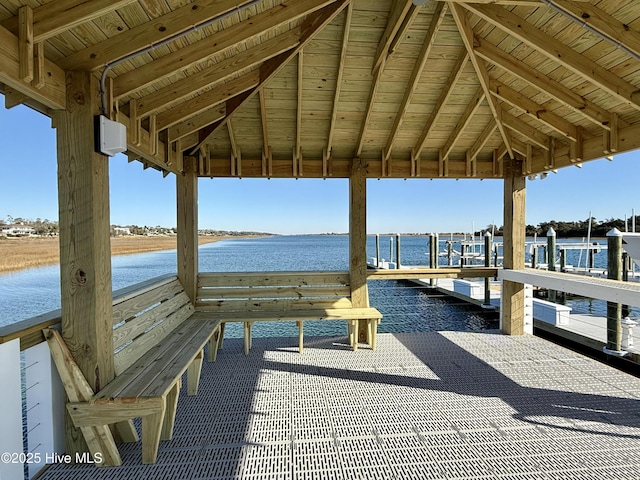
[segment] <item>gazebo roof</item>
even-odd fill
[[[180,172],[182,152],[199,153],[199,176],[348,177],[355,157],[366,162],[368,177],[500,178],[510,157],[523,161],[522,174],[538,173],[640,147],[640,3],[633,0],[521,0],[429,1],[418,7],[409,0],[269,0],[239,1],[57,0],[0,0],[0,87],[8,107],[22,102],[47,113],[65,108],[65,70],[91,70],[100,78],[106,68],[106,107],[110,116],[128,126],[128,155],[164,172]]]

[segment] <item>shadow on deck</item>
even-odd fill
[[[98,469],[85,465],[54,465],[40,478],[44,480],[125,479],[185,480],[224,479],[497,479],[636,479],[640,470],[640,380],[534,336],[510,337],[496,333],[442,332],[436,333],[380,334],[376,353],[365,349],[352,353],[345,338],[307,338],[304,355],[297,354],[297,338],[256,338],[248,358],[242,352],[242,339],[226,340],[215,364],[204,364],[199,394],[195,397],[181,395],[173,440],[161,443],[157,465],[142,465],[140,444],[120,445],[124,463],[123,467]]]

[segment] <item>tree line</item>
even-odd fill
[[[545,236],[551,227],[555,230],[557,237],[563,238],[576,237],[587,237],[589,230],[589,219],[581,221],[561,221],[551,220],[546,222],[542,222],[537,225],[526,225],[526,236]],[[625,219],[620,219],[612,218],[601,221],[592,216],[591,219],[591,237],[605,237],[608,232],[614,228],[624,232],[625,230]],[[495,236],[503,236],[503,226],[499,227],[492,225],[488,225],[485,231],[490,231],[495,230]],[[640,216],[635,216],[635,223],[640,227]],[[632,223],[632,219],[628,219],[627,224],[630,230]],[[484,232],[478,232],[479,235]]]

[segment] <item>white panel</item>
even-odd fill
[[[19,460],[23,453],[21,380],[20,375],[20,344],[18,339],[0,345],[0,404],[2,412],[0,416],[0,453],[2,457],[0,464],[0,480],[16,480],[24,478],[23,464],[12,460]]]

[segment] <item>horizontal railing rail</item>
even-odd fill
[[[484,267],[468,266],[470,267],[456,268],[447,267],[445,268],[413,268],[384,270],[380,269],[376,270],[367,270],[367,280],[400,280],[450,278],[492,278],[498,275],[499,268],[491,267]]]

